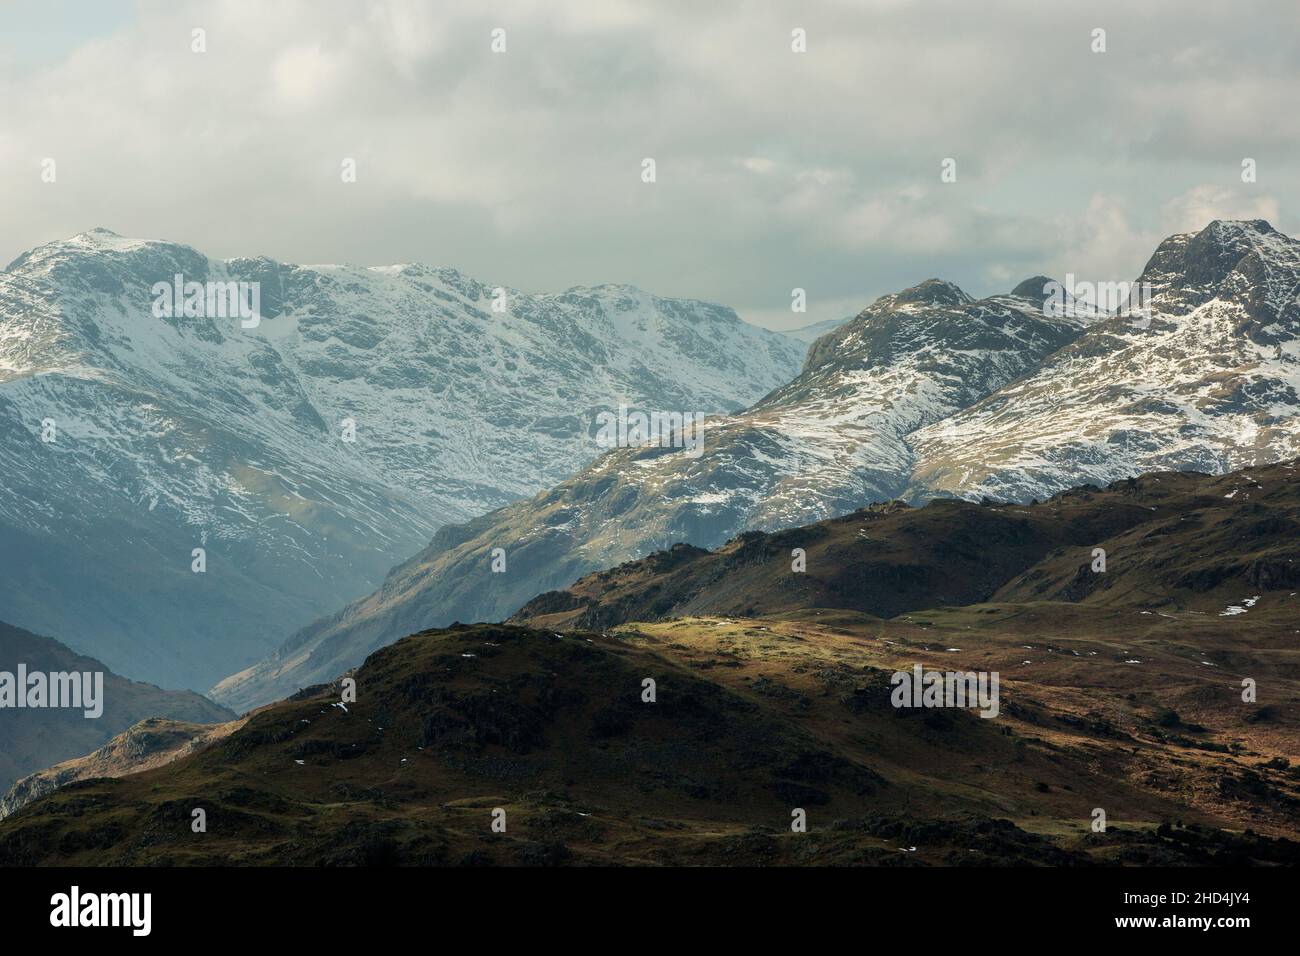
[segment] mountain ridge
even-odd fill
[[[183,244],[126,238],[101,228],[27,251],[0,273],[0,496],[0,553],[18,569],[0,585],[0,613],[28,627],[64,634],[120,669],[166,683],[202,687],[273,650],[278,640],[341,599],[368,593],[394,564],[422,548],[441,525],[462,521],[554,484],[600,451],[593,437],[597,411],[629,405],[717,414],[754,400],[795,373],[804,351],[800,344],[744,323],[726,307],[644,293],[629,286],[578,287],[553,295],[505,291],[505,313],[494,310],[494,288],[451,269],[421,266],[296,266],[261,257],[214,260]],[[154,315],[156,282],[168,287],[179,273],[187,283],[257,282],[261,309],[256,328],[234,315]],[[206,572],[191,572],[193,549],[205,549]]]

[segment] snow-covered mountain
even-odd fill
[[[1034,373],[939,423],[928,425],[910,438],[916,457],[908,497],[938,494],[1017,500],[1040,498],[1085,482],[1099,485],[1154,470],[1196,470],[1213,474],[1290,459],[1300,452],[1300,242],[1261,221],[1214,221],[1199,233],[1175,235],[1161,243],[1138,281],[1150,283],[1153,296],[1147,313],[1115,315],[1048,359]]]
[[[544,493],[457,527],[443,528],[427,549],[393,570],[380,590],[297,633],[275,656],[213,688],[214,697],[239,709],[263,702],[307,684],[332,678],[378,647],[413,631],[454,621],[499,620],[541,591],[566,586],[579,576],[684,540],[702,546],[717,545],[743,530],[804,524],[903,493],[912,466],[908,435],[963,408],[1032,370],[1038,361],[1076,338],[1086,326],[1080,319],[1045,317],[1043,306],[1045,278],[1028,279],[1009,294],[976,301],[950,283],[934,280],[881,299],[811,347],[802,374],[743,413],[705,424],[702,454],[694,458],[684,449],[641,446],[609,452],[577,476]],[[494,549],[507,555],[505,572],[492,571]]]
[[[0,273],[0,479],[0,618],[60,637],[122,672],[167,684],[202,687],[269,652],[288,632],[379,583],[386,569],[423,546],[441,525],[473,517],[560,482],[602,451],[593,439],[598,413],[619,407],[716,413],[740,409],[795,375],[805,347],[791,339],[744,324],[726,307],[658,297],[624,286],[577,287],[555,295],[530,295],[476,281],[451,269],[288,265],[263,258],[217,261],[175,243],[129,239],[98,229],[27,252]],[[156,283],[255,281],[260,291],[261,324],[246,328],[238,317],[155,317]],[[194,572],[195,548],[204,548],[205,572]]]
[[[1110,318],[1052,316],[1043,276],[1024,281],[1010,293],[975,302],[953,284],[935,280],[878,301],[855,319],[813,343],[800,375],[744,412],[710,424],[698,459],[677,448],[647,447],[614,450],[548,492],[438,533],[429,547],[392,571],[379,591],[296,633],[274,656],[214,687],[214,695],[237,708],[261,702],[305,684],[330,678],[385,643],[424,627],[460,620],[498,620],[538,593],[567,586],[578,576],[683,541],[709,548],[744,530],[789,528],[895,496],[917,501],[936,496],[1025,500],[1160,469],[1222,471],[1294,458],[1300,445],[1300,243],[1258,222],[1213,222],[1200,232],[1163,241],[1140,278],[1154,289],[1149,309]],[[510,555],[507,570],[493,574],[490,555],[498,547]]]

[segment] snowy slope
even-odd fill
[[[0,551],[8,573],[0,584],[0,619],[57,635],[131,676],[199,687],[266,652],[296,626],[377,584],[388,567],[425,545],[438,526],[472,517],[562,480],[601,452],[593,438],[596,413],[626,403],[651,409],[717,412],[739,409],[794,375],[804,348],[798,342],[744,324],[728,309],[699,302],[659,298],[625,286],[580,287],[552,296],[505,291],[506,312],[492,310],[493,287],[450,270],[411,265],[374,268],[286,265],[266,259],[210,260],[189,247],[93,231],[30,251],[0,273]],[[151,286],[179,274],[192,281],[259,281],[263,322],[248,330],[235,318],[155,318]],[[191,551],[206,548],[207,572],[191,572]],[[343,441],[343,419],[355,421],[355,442]],[[45,420],[55,423],[56,441],[41,441]]]
[[[1161,244],[1141,276],[1155,291],[1149,316],[1117,315],[1049,359],[1029,377],[910,437],[917,459],[907,496],[951,495],[1028,501],[1083,483],[1101,484],[1155,470],[1172,469],[1217,473],[1289,459],[1300,451],[1300,242],[1275,231],[1267,222],[1213,222],[1199,233],[1173,236]]]

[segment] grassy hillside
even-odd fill
[[[1300,778],[1285,758],[1296,753],[1297,668],[1276,637],[1295,608],[1259,615],[1232,636],[1190,616],[1173,622],[1135,611],[1041,605],[986,605],[887,622],[852,612],[810,609],[791,619],[697,618],[570,634],[500,625],[464,626],[414,635],[374,654],[355,673],[357,700],[340,706],[340,686],[321,686],[258,712],[227,738],[157,770],[66,786],[0,823],[1,864],[434,864],[1191,863],[1300,862]],[[972,711],[895,709],[889,702],[888,674],[918,663],[1002,671],[1002,715],[987,721]],[[1234,684],[1242,670],[1259,675],[1260,703],[1243,705]],[[1088,829],[1095,807],[1105,809],[1110,827],[1104,835]],[[807,812],[808,833],[790,832],[793,809]],[[191,831],[195,808],[206,810],[207,832]],[[644,678],[656,681],[656,702],[642,701]],[[504,834],[490,828],[496,807],[507,814]]]

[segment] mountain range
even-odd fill
[[[318,684],[195,738],[167,724],[136,728],[93,756],[35,778],[45,794],[0,821],[0,865],[1095,865],[1295,865],[1300,862],[1300,768],[1293,766],[1300,697],[1294,661],[1300,597],[1300,461],[1213,475],[1169,471],[1074,489],[1029,505],[937,499],[917,509],[896,501],[777,533],[751,532],[713,553],[681,545],[531,601],[513,623],[460,625],[413,634],[373,652],[343,680]],[[914,667],[1001,675],[996,720],[968,707],[901,708],[891,687]],[[791,568],[792,547],[806,550],[804,570]]]
[[[1152,292],[1149,309],[1139,316],[1122,313],[1091,328],[1088,334],[1050,356],[1034,373],[912,436],[916,462],[909,479],[908,498],[931,493],[1028,501],[1082,482],[1106,483],[1120,477],[1172,467],[1215,473],[1292,458],[1300,449],[1300,242],[1258,221],[1213,222],[1197,234],[1174,235],[1160,244],[1139,278]]]
[[[792,339],[747,325],[728,308],[607,285],[538,296],[484,283],[443,267],[294,266],[265,258],[212,259],[183,244],[126,238],[97,229],[28,251],[0,272],[0,556],[0,620],[64,638],[124,673],[171,686],[203,687],[269,653],[287,635],[339,603],[372,591],[392,565],[421,549],[436,531],[553,486],[598,454],[595,418],[620,406],[712,414],[738,410],[795,375],[805,347]],[[157,284],[253,282],[260,291],[259,322],[158,308]]]
[[[799,375],[743,411],[710,424],[699,457],[654,443],[611,451],[556,487],[463,524],[441,528],[426,548],[390,571],[380,588],[293,634],[272,656],[214,686],[212,696],[237,709],[259,704],[352,667],[370,652],[406,634],[459,621],[500,620],[541,592],[562,588],[588,573],[683,542],[711,549],[746,531],[792,527],[895,498],[916,503],[936,496],[1030,502],[1084,482],[1102,484],[1157,469],[1223,471],[1295,457],[1300,447],[1300,242],[1258,221],[1214,221],[1198,233],[1174,235],[1160,244],[1137,280],[1151,290],[1144,307],[1101,318],[1087,308],[1053,309],[1048,277],[1028,278],[1006,294],[975,301],[952,283],[936,279],[883,298],[812,344]],[[493,553],[509,556],[504,570],[493,570]]]

